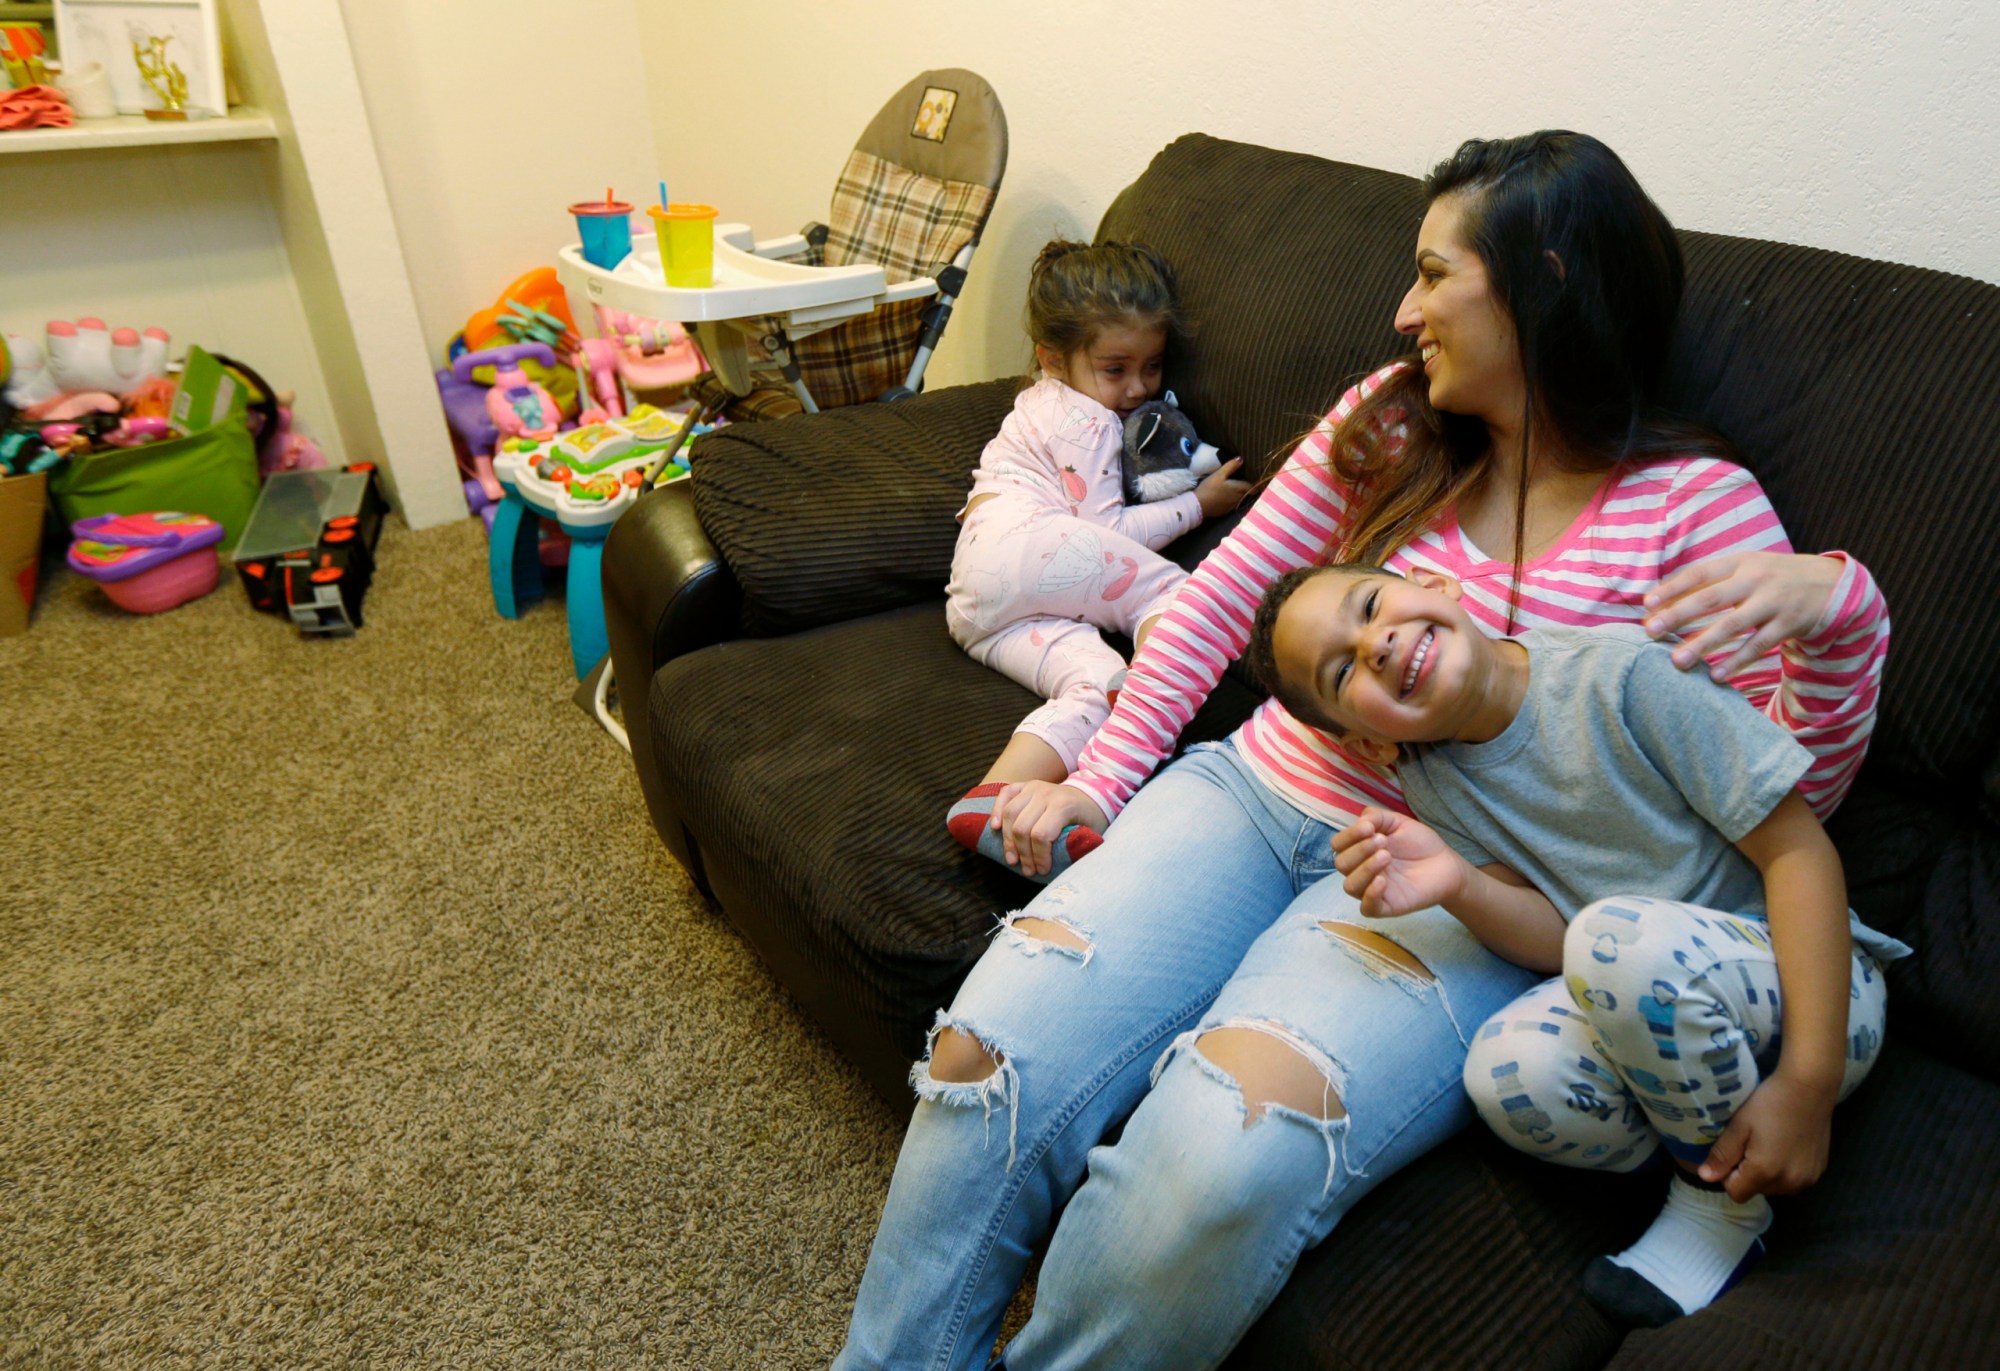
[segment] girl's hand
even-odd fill
[[[1844,567],[1839,558],[1807,554],[1735,553],[1705,560],[1675,572],[1644,597],[1646,631],[1656,639],[1675,633],[1701,617],[1720,610],[1712,621],[1672,649],[1674,664],[1685,670],[1742,635],[1750,635],[1729,657],[1711,668],[1712,677],[1725,682],[1783,642],[1801,637],[1820,623]]]
[[[1371,806],[1351,825],[1334,836],[1332,844],[1347,893],[1360,901],[1362,914],[1371,918],[1397,917],[1453,899],[1462,891],[1471,867],[1430,828],[1411,817]]]
[[[1109,823],[1097,803],[1079,789],[1042,781],[1027,781],[1006,785],[996,797],[989,825],[1002,832],[1005,861],[1027,875],[1036,876],[1051,871],[1053,845],[1067,828],[1080,824],[1102,833]]]
[[[1824,1171],[1830,1150],[1830,1121],[1838,1091],[1812,1087],[1786,1076],[1781,1068],[1765,1079],[1741,1106],[1698,1170],[1702,1180],[1722,1183],[1731,1198],[1740,1204],[1755,1194],[1790,1194],[1812,1185]]]
[[[1234,478],[1234,473],[1242,467],[1242,457],[1234,457],[1227,460],[1201,480],[1195,489],[1204,518],[1214,518],[1233,511],[1249,493],[1250,482]]]

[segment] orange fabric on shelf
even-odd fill
[[[16,90],[0,92],[0,130],[27,129],[42,127],[66,128],[74,124],[74,115],[66,97],[58,88],[48,85],[32,85]]]

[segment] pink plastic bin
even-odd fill
[[[159,613],[211,592],[219,581],[218,545],[223,535],[223,526],[203,514],[166,511],[127,515],[110,514],[81,519],[72,526],[73,540],[67,555],[68,564],[80,574],[99,582],[113,603],[133,613]]]

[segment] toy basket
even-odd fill
[[[203,514],[167,511],[127,515],[105,515],[82,519],[73,526],[74,539],[67,553],[68,564],[78,573],[100,583],[111,601],[130,612],[146,614],[167,610],[213,591],[219,580],[218,546],[224,535],[223,525]]]
[[[49,472],[49,494],[64,522],[72,525],[87,517],[109,514],[135,515],[162,509],[192,511],[207,515],[222,526],[225,550],[240,537],[259,494],[259,462],[246,417],[248,387],[226,371],[219,359],[197,347],[191,349],[175,395],[173,422],[186,435],[136,447],[85,454],[61,463]]]

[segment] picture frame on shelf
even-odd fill
[[[134,114],[180,108],[226,115],[227,101],[217,0],[53,0],[58,43],[65,72],[77,72],[92,61],[103,64],[119,114]]]

